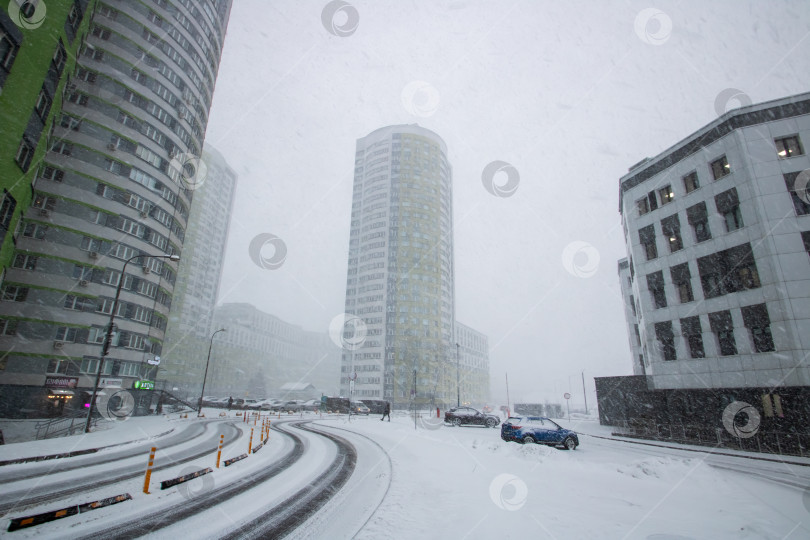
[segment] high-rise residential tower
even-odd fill
[[[357,141],[356,151],[345,312],[363,319],[367,334],[361,346],[343,352],[341,371],[341,394],[359,399],[384,399],[398,405],[414,401],[418,403],[450,403],[455,396],[454,278],[452,188],[452,173],[444,141],[434,132],[416,125],[397,125],[379,129]]]
[[[166,257],[181,253],[198,172],[193,166],[200,157],[231,4],[230,0],[164,0],[144,1],[104,0],[92,4],[91,27],[81,47],[59,116],[49,135],[47,152],[37,167],[31,207],[26,210],[17,235],[12,264],[3,279],[0,315],[4,322],[0,376],[4,400],[19,409],[62,408],[65,403],[48,397],[57,389],[76,392],[93,387],[116,291],[121,283],[113,343],[102,369],[102,386],[129,388],[139,378],[153,378],[155,369],[147,362],[162,354],[163,340],[175,285],[177,265]],[[135,395],[140,406],[152,396]]]
[[[167,381],[166,388],[177,388],[180,395],[199,395],[202,384],[208,348],[212,332],[212,322],[218,294],[237,179],[236,173],[217,150],[207,144],[204,148],[199,185],[194,192],[194,201],[190,211],[183,248],[183,256],[180,260],[170,316],[168,321],[161,366],[165,369],[158,378]]]

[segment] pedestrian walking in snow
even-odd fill
[[[388,418],[389,423],[390,421],[390,403],[386,402],[385,408],[381,420],[382,422],[386,417],[387,416]]]
[[[233,398],[231,397],[229,397],[227,404],[227,409],[230,411],[233,404]]]

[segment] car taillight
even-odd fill
[[[513,429],[521,429],[522,427],[522,426],[510,424],[510,427]]]

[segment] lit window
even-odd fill
[[[730,172],[730,168],[729,164],[725,155],[720,158],[712,162],[710,166],[714,180],[717,180],[729,174]]]
[[[791,136],[778,139],[774,141],[778,156],[781,158],[788,158],[804,154],[798,136]]]
[[[674,192],[669,184],[663,188],[658,191],[661,202],[661,206],[667,204],[674,200]]]

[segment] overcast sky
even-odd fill
[[[327,332],[331,320],[344,310],[355,140],[385,125],[418,123],[443,137],[453,166],[457,319],[489,336],[493,402],[505,402],[505,373],[509,374],[511,402],[559,397],[572,383],[573,405],[582,404],[581,371],[588,378],[589,405],[595,402],[592,377],[633,373],[617,273],[617,260],[626,256],[618,207],[619,178],[645,156],[655,156],[717,117],[724,110],[810,90],[810,8],[805,0],[777,2],[712,1],[678,2],[596,1],[368,1],[234,0],[207,136],[240,176],[219,302],[246,302],[306,329]],[[249,244],[258,234],[273,234],[285,242],[287,257],[278,269],[259,268],[249,257]],[[517,173],[517,190],[498,197],[485,188],[483,169],[494,160],[509,163]],[[495,186],[505,187],[506,174],[494,178]],[[739,97],[717,102],[724,90]]]

